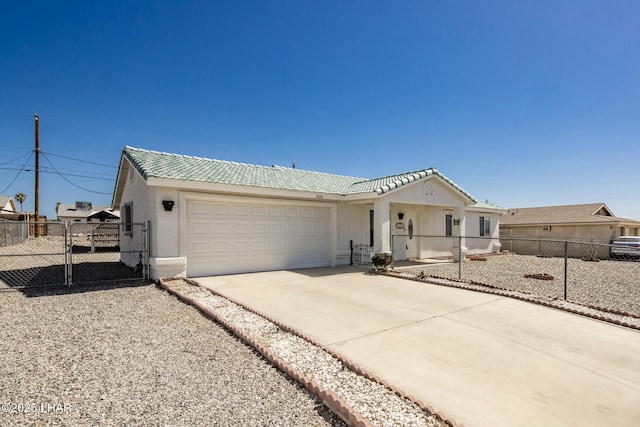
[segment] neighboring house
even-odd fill
[[[500,237],[505,249],[509,249],[510,245],[505,242],[507,238],[523,238],[557,240],[563,240],[609,244],[619,236],[626,235],[636,236],[640,235],[640,221],[615,217],[611,210],[604,203],[509,209],[500,219]],[[601,251],[603,256],[608,253],[608,248],[602,246]]]
[[[56,208],[57,220],[64,222],[103,222],[107,220],[119,220],[119,211],[112,209],[109,207],[94,207],[91,202],[85,202],[77,201],[74,205],[57,203]]]
[[[111,207],[120,210],[125,230],[132,230],[131,224],[150,221],[152,229],[150,255],[151,277],[198,276],[271,270],[343,265],[350,264],[351,243],[372,245],[375,251],[393,251],[396,259],[423,258],[441,254],[427,245],[428,240],[414,237],[420,235],[443,236],[483,236],[485,240],[475,239],[469,254],[499,251],[498,221],[503,209],[486,203],[478,203],[473,197],[434,168],[371,179],[350,177],[276,166],[268,167],[150,151],[126,146],[122,153]],[[122,261],[132,266],[138,262],[137,257],[126,258],[126,239],[121,239]],[[462,238],[463,252],[468,250]]]
[[[5,218],[13,218],[18,211],[14,200],[11,196],[0,195],[0,218],[3,218],[3,214]]]

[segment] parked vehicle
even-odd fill
[[[611,253],[612,257],[631,256],[640,257],[640,236],[619,236],[613,243],[611,247]]]

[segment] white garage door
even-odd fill
[[[326,266],[330,265],[329,234],[329,208],[302,206],[284,206],[276,204],[200,201],[191,200],[187,204],[187,274],[191,277],[210,275]]]

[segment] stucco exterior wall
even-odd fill
[[[350,204],[342,202],[337,204],[337,238],[336,265],[348,265],[351,261],[351,240],[354,245],[359,244],[370,244],[369,231],[369,218],[370,212],[373,208],[373,204]]]
[[[131,175],[127,177],[128,182],[123,193],[120,207],[121,213],[125,204],[131,204],[132,208],[132,223],[142,223],[153,218],[150,216],[148,200],[150,196],[150,192],[143,178],[134,170]],[[140,246],[136,244],[140,236],[135,235],[131,236],[122,233],[120,238],[121,254],[121,262],[128,266],[133,267],[139,262],[139,256],[134,253],[129,253],[128,251],[136,250]],[[134,233],[140,230],[134,227]],[[124,222],[124,216],[120,219]]]

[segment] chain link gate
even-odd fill
[[[51,222],[38,224],[38,228],[32,228],[33,233],[22,242],[0,247],[0,289],[17,289],[40,286],[69,285],[101,281],[149,279],[149,271],[150,223],[123,224],[106,222],[96,223],[72,223]],[[24,227],[24,223],[20,224],[16,221],[15,227]]]
[[[122,223],[106,223],[71,223],[69,227],[66,251],[67,267],[66,284],[82,283],[109,280],[120,280],[140,278],[149,279],[149,223],[129,224],[125,227]]]

